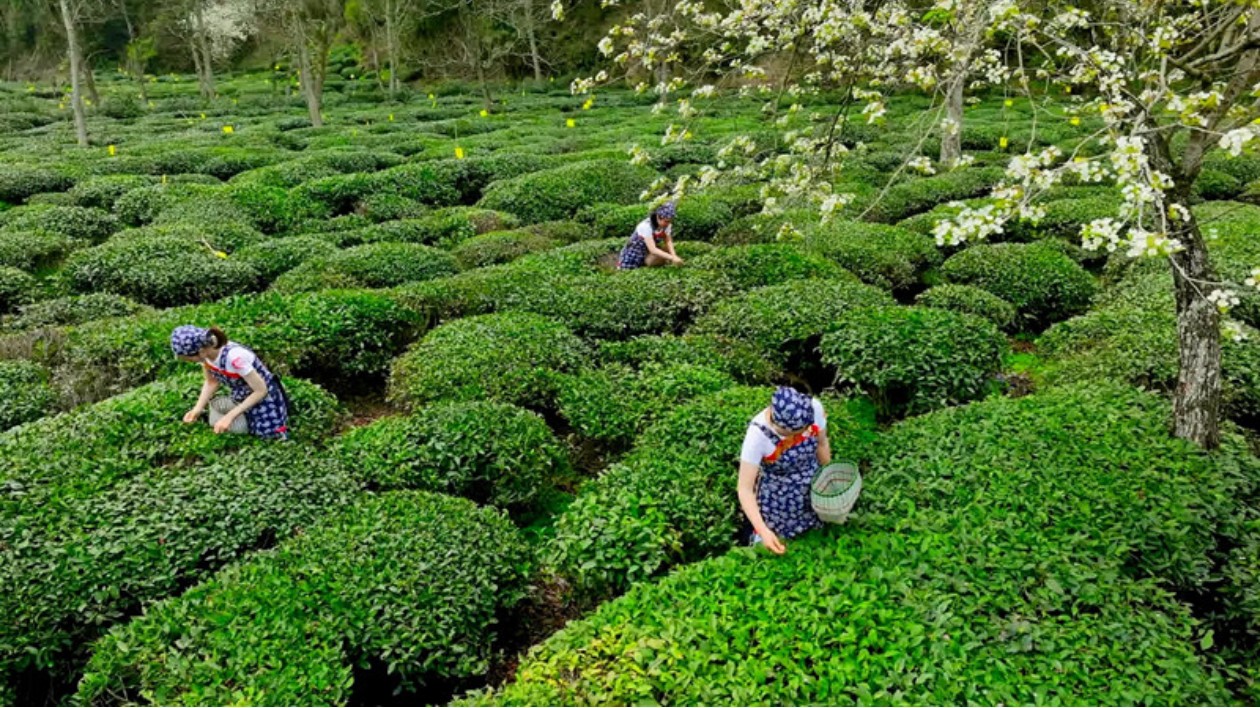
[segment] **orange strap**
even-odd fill
[[[810,438],[816,437],[820,431],[817,424],[813,424],[807,429],[797,434],[790,437],[781,439],[771,454],[763,458],[763,462],[774,464],[783,453]]]
[[[220,368],[203,360],[202,365],[207,369],[209,369],[224,375],[229,378],[242,378],[240,375]]]

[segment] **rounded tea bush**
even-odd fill
[[[325,258],[337,252],[336,247],[323,238],[315,236],[295,236],[275,239],[247,246],[233,253],[233,257],[253,267],[264,281],[269,282],[309,260]]]
[[[26,271],[32,271],[54,265],[79,243],[65,235],[44,231],[13,231],[5,230],[0,232],[0,265]]]
[[[57,396],[49,384],[49,371],[44,367],[34,362],[23,360],[0,361],[0,431],[38,419],[52,412],[57,402]]]
[[[108,243],[75,253],[65,262],[64,275],[72,288],[78,293],[107,292],[128,297],[140,302],[158,307],[167,307],[213,300],[252,289],[259,278],[257,271],[247,263],[231,258],[220,258],[204,246],[179,236],[150,236]]]
[[[560,245],[557,240],[522,229],[518,231],[495,231],[473,237],[455,246],[451,252],[461,268],[470,269],[509,262],[527,254],[548,250]]]
[[[916,303],[922,306],[948,310],[978,316],[988,320],[1003,330],[1011,328],[1016,321],[1016,310],[1014,306],[998,297],[980,288],[966,285],[945,284],[932,287],[916,296]]]
[[[839,378],[855,385],[874,400],[881,413],[887,416],[920,414],[937,408],[966,402],[984,395],[994,374],[1000,370],[1007,347],[1006,340],[994,324],[977,316],[930,308],[896,307],[857,308],[842,315],[833,331],[822,338],[819,349],[822,361],[836,368]]]
[[[17,308],[31,302],[35,299],[38,286],[36,279],[25,272],[17,269],[5,266],[0,266],[0,314],[6,314],[14,312]]]
[[[711,334],[750,344],[771,362],[800,364],[817,359],[812,350],[820,337],[834,328],[836,320],[847,311],[855,308],[896,304],[891,295],[869,285],[842,280],[812,279],[764,287],[719,302],[693,326],[692,333]]]
[[[328,266],[357,280],[365,287],[374,288],[390,287],[404,283],[428,280],[457,272],[455,260],[450,254],[432,247],[411,243],[375,243],[355,247],[334,253],[325,260]]]
[[[1089,306],[1096,289],[1093,277],[1059,249],[1044,243],[1008,244],[984,244],[973,246],[947,259],[940,270],[948,282],[977,286],[1016,306],[1021,325],[1039,329],[1085,311]]]
[[[790,281],[814,278],[845,279],[857,282],[857,278],[826,257],[808,251],[796,244],[774,243],[720,248],[695,260],[692,265],[722,274],[741,290],[780,284]]]
[[[123,175],[110,175],[88,178],[77,183],[69,192],[76,205],[83,207],[93,207],[111,211],[118,199],[132,190],[154,184],[155,178],[145,175],[121,174]]]
[[[110,293],[93,293],[85,295],[67,296],[38,302],[22,306],[18,313],[5,322],[5,328],[17,330],[44,327],[75,325],[102,319],[135,315],[151,309],[128,298]]]
[[[95,243],[103,241],[119,230],[120,224],[113,215],[101,209],[70,206],[41,207],[27,207],[4,216],[0,221],[4,231],[44,231],[59,234],[71,239]]]
[[[65,191],[74,184],[70,178],[51,170],[14,165],[0,165],[0,201],[18,205],[36,193]]]
[[[417,409],[409,416],[390,418],[353,430],[337,439],[336,450],[348,468],[359,474],[371,490],[416,489],[449,493],[496,506],[521,508],[529,506],[552,481],[565,475],[568,465],[564,449],[541,416],[513,405],[483,401],[437,403]]]
[[[805,248],[831,259],[869,284],[886,289],[903,290],[916,285],[923,271],[939,263],[941,259],[937,248],[931,239],[898,227],[854,221],[837,220],[808,229],[805,241]]]
[[[459,319],[434,329],[394,362],[389,383],[390,400],[413,407],[432,401],[491,399],[532,408],[549,408],[554,391],[554,374],[575,371],[589,360],[590,354],[585,345],[562,324],[543,316],[517,312],[505,312]]]
[[[637,200],[639,195],[655,178],[655,173],[649,168],[627,164],[624,160],[596,160],[571,164],[492,183],[486,189],[479,206],[515,214],[526,224],[569,218],[582,207],[599,202],[629,203]]]

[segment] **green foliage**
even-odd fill
[[[986,193],[1004,178],[1004,169],[995,167],[971,167],[934,176],[911,179],[892,185],[880,200],[873,196],[867,200],[859,200],[848,208],[849,213],[858,214],[868,210],[867,216],[870,220],[888,223],[899,221],[914,214],[929,210],[939,203],[976,197]]]
[[[554,374],[576,370],[590,357],[586,346],[563,325],[543,316],[525,313],[505,312],[461,319],[436,328],[394,362],[389,385],[389,399],[410,406],[446,399],[462,401],[488,399],[539,409],[548,409],[554,390]]]
[[[684,336],[664,335],[641,336],[622,341],[599,341],[598,359],[605,364],[618,365],[639,369],[651,366],[681,365],[685,364],[708,367],[724,372],[743,384],[768,384],[779,375],[774,366],[746,343],[710,336],[689,334]]]
[[[556,633],[522,660],[514,682],[494,694],[475,694],[458,705],[750,705],[879,705],[1220,703],[1230,701],[1221,681],[1194,652],[1195,624],[1185,607],[1150,583],[1132,583],[1114,571],[1036,566],[1020,552],[963,554],[949,536],[893,532],[851,523],[840,531],[814,534],[792,544],[785,557],[765,557],[741,550],[685,568],[658,583],[637,584],[630,593]]]
[[[628,203],[637,200],[640,192],[651,183],[655,175],[649,168],[634,166],[618,160],[598,160],[571,164],[496,182],[488,186],[479,205],[485,208],[503,211],[517,215],[525,224],[568,218],[583,206],[598,202]]]
[[[201,465],[184,468],[146,470],[98,495],[73,497],[5,523],[0,532],[12,552],[0,573],[0,614],[6,620],[0,628],[0,673],[10,677],[26,669],[46,670],[64,679],[74,676],[81,660],[72,650],[97,637],[106,627],[138,611],[144,604],[169,595],[274,538],[288,536],[349,499],[354,483],[338,466],[307,448],[272,442]]]
[[[38,285],[34,277],[20,270],[6,266],[0,266],[0,314],[12,313],[21,306],[32,302],[35,298]]]
[[[312,236],[296,236],[273,239],[244,247],[234,253],[233,257],[255,269],[263,281],[269,282],[309,260],[325,259],[337,251],[336,247],[323,238]]]
[[[1021,323],[1033,329],[1039,329],[1082,312],[1088,307],[1096,289],[1092,276],[1059,250],[1046,243],[1027,244],[985,244],[973,246],[947,259],[941,269],[946,279],[953,283],[977,286],[1007,301],[1016,307]]]
[[[707,195],[692,195],[677,201],[677,214],[673,224],[675,240],[690,240],[711,241],[721,228],[732,221],[734,214],[730,206],[719,198]],[[649,216],[651,209],[646,205],[621,205],[604,203],[588,207],[577,213],[578,220],[590,223],[597,238],[628,238],[638,224]]]
[[[489,232],[515,228],[519,223],[515,216],[491,210],[466,207],[450,207],[437,210],[423,217],[381,223],[354,233],[348,233],[342,241],[343,245],[352,245],[356,243],[393,242],[421,243],[449,249],[470,238]]]
[[[422,281],[456,273],[457,269],[454,258],[448,253],[421,244],[384,242],[368,244],[336,252],[324,257],[310,259],[277,279],[274,288],[281,292],[299,292],[309,289],[323,289],[321,279],[312,275],[330,277],[335,287],[348,288],[368,287],[373,288],[390,287],[405,283]]]
[[[952,311],[981,317],[988,320],[1001,329],[1008,330],[1016,323],[1016,310],[1014,306],[998,297],[980,288],[967,285],[945,284],[930,288],[916,296],[916,303],[922,306]]]
[[[1235,177],[1225,172],[1208,168],[1201,171],[1194,183],[1193,190],[1194,194],[1203,200],[1226,200],[1235,198],[1243,192],[1244,183]]]
[[[0,361],[0,431],[38,419],[50,413],[57,402],[57,396],[49,385],[49,371],[44,367],[31,361],[15,360],[13,361]]]
[[[111,242],[75,253],[67,259],[64,273],[71,288],[80,293],[107,292],[128,297],[140,302],[159,307],[165,307],[213,300],[251,289],[258,280],[258,272],[247,263],[234,259],[219,258],[211,249],[183,237],[154,235]]]
[[[429,209],[413,200],[393,194],[383,193],[367,195],[358,205],[358,212],[371,222],[378,222],[421,217]]]
[[[32,195],[43,192],[55,192],[69,190],[74,183],[68,177],[51,170],[13,165],[0,166],[0,202],[19,204]]]
[[[69,296],[38,302],[21,307],[19,313],[4,321],[4,329],[21,330],[42,327],[51,327],[81,324],[100,319],[133,315],[148,311],[147,307],[121,296],[104,293],[95,293],[87,295]]]
[[[40,268],[48,268],[56,263],[77,245],[75,241],[63,235],[45,231],[5,231],[0,231],[0,266],[33,272]]]
[[[734,492],[738,455],[750,419],[769,404],[773,389],[736,387],[700,397],[675,409],[644,432],[630,455],[584,486],[571,506],[557,519],[555,536],[542,551],[548,565],[570,583],[580,597],[590,600],[606,597],[679,563],[690,562],[724,550],[734,542],[740,514]],[[855,401],[827,401],[829,435],[836,457],[854,456],[868,442],[875,424],[872,413]]]
[[[856,282],[856,277],[838,266],[826,257],[810,252],[795,244],[783,243],[755,244],[717,249],[697,259],[692,265],[717,272],[728,278],[737,289],[742,290],[813,278],[846,279]]]
[[[523,596],[529,568],[528,551],[519,534],[500,512],[441,495],[413,492],[363,496],[358,503],[324,519],[300,537],[250,561],[232,567],[177,598],[151,606],[145,615],[113,633],[98,645],[80,689],[79,700],[88,703],[142,699],[164,704],[193,705],[239,702],[255,704],[346,704],[351,698],[354,668],[381,665],[405,688],[480,676],[488,670],[494,641],[496,617],[510,610]]]
[[[77,183],[68,192],[77,206],[111,210],[121,197],[132,190],[151,185],[155,182],[154,178],[143,175],[108,175],[88,178]]]
[[[924,270],[938,264],[941,260],[938,250],[930,239],[897,227],[852,221],[835,220],[825,224],[820,224],[807,231],[805,247],[836,262],[866,283],[886,289],[902,290],[915,286]]]
[[[560,412],[577,433],[587,438],[620,445],[628,443],[652,423],[686,400],[735,386],[735,379],[720,370],[700,364],[678,363],[667,365],[649,364],[638,371],[617,367],[587,370],[561,378],[557,400]]]
[[[541,416],[509,404],[474,401],[442,403],[420,408],[408,416],[387,418],[354,430],[339,438],[336,448],[347,469],[354,470],[372,490],[417,489],[447,493],[502,507],[527,508],[552,481],[565,475],[569,466],[563,449]]]
[[[886,416],[913,415],[979,398],[985,394],[994,375],[1000,368],[1007,349],[1006,340],[992,323],[976,316],[930,308],[878,307],[851,310],[840,317],[834,330],[822,338],[819,350],[822,360],[837,369],[839,379],[856,385],[874,400],[880,413]]]
[[[451,252],[461,268],[470,269],[509,262],[528,254],[552,249],[560,244],[554,239],[522,229],[517,231],[495,231],[472,237],[456,245]]]
[[[871,286],[840,280],[815,280],[799,281],[765,287],[719,302],[691,328],[694,333],[717,335],[752,345],[767,359],[777,364],[800,364],[814,359],[813,351],[820,337],[833,329],[837,318],[849,309],[864,307],[895,304],[889,295]]]
[[[44,231],[62,235],[70,239],[99,243],[120,229],[118,221],[114,216],[100,209],[70,206],[55,206],[53,207],[28,207],[14,210],[5,214],[0,220],[3,232],[18,231]]]

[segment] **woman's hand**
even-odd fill
[[[236,417],[230,414],[225,416],[216,422],[213,429],[216,434],[222,434],[229,431]]]
[[[676,256],[672,256],[672,260],[675,265],[681,266],[684,262],[682,258],[675,255]]]
[[[763,545],[769,550],[777,555],[784,555],[786,548],[782,541],[771,531],[767,528],[757,532],[761,537]]]
[[[191,424],[197,422],[203,412],[199,409],[195,408],[188,411],[183,417],[182,421],[186,424]]]

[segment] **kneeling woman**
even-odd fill
[[[250,349],[228,340],[222,330],[215,328],[203,329],[189,324],[175,328],[171,336],[171,347],[178,359],[202,365],[205,380],[195,407],[185,414],[183,423],[194,423],[205,411],[216,391],[225,383],[230,389],[232,399],[237,405],[214,425],[215,433],[227,432],[234,421],[242,415],[246,417],[250,433],[261,438],[288,439],[288,401],[279,377],[272,373]]]
[[[675,252],[672,237],[672,222],[676,212],[675,203],[671,201],[663,204],[650,213],[648,218],[639,223],[621,252],[618,262],[618,269],[626,270],[644,267],[655,267],[671,263],[679,266],[684,262]]]
[[[771,405],[754,417],[748,428],[742,448],[738,484],[738,502],[753,528],[752,543],[762,542],[772,553],[781,554],[787,550],[782,542],[823,524],[812,508],[809,485],[818,469],[830,463],[831,451],[826,432],[826,417],[820,401],[788,387],[780,387],[773,395]]]

